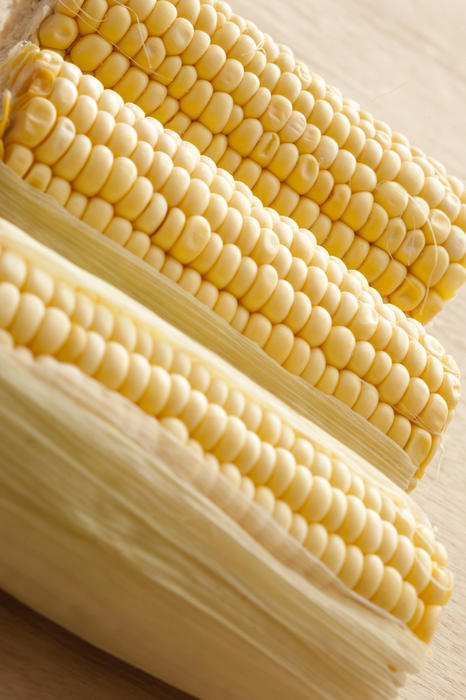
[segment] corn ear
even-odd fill
[[[404,451],[362,417],[297,377],[290,375],[263,352],[259,363],[257,346],[218,318],[194,297],[136,257],[128,255],[127,251],[105,237],[96,237],[94,230],[65,211],[42,193],[20,181],[8,167],[0,162],[0,214],[31,234],[34,239],[121,290],[175,327],[182,331],[189,327],[190,337],[226,360],[288,405],[295,408],[323,430],[335,436],[342,444],[363,457],[405,490],[415,486],[415,466]],[[22,207],[11,210],[10,201],[21,197]]]
[[[27,182],[55,198],[71,213],[103,233],[183,287],[289,371],[326,394],[334,396],[370,422],[406,451],[419,477],[438,448],[443,430],[452,416],[459,397],[458,371],[453,361],[419,324],[388,304],[356,273],[321,248],[313,235],[271,209],[263,208],[253,194],[211,161],[133,105],[125,105],[119,96],[56,55],[27,44],[14,52],[2,70],[4,88],[4,161]]]
[[[350,682],[352,697],[392,697],[405,672],[417,669],[424,652],[416,639],[429,641],[452,583],[444,553],[426,519],[413,502],[374,468],[208,351],[126,296],[64,260],[3,221],[0,237],[2,259],[26,264],[29,291],[21,292],[14,321],[7,321],[14,282],[2,282],[1,388],[3,489],[2,527],[16,533],[2,555],[3,584],[8,591],[99,646],[202,697],[217,697],[219,684],[232,683],[234,697],[255,697],[255,685],[277,697],[290,692],[331,698]],[[146,595],[167,608],[160,586],[175,606],[195,606],[181,635],[179,617],[170,613],[150,634],[138,627]],[[91,567],[96,580],[79,581],[63,601],[49,584],[51,566],[75,580],[82,556],[87,563],[99,556],[100,565]],[[118,370],[126,354],[138,367],[150,364],[152,374],[144,387]],[[116,634],[112,605],[122,605],[122,594],[132,620],[129,635]],[[74,359],[76,329],[94,308],[93,330],[86,330],[86,348]],[[226,655],[225,668],[211,681],[211,649],[219,626],[223,633],[216,660]],[[257,668],[234,681],[231,654],[238,654],[242,668]],[[100,576],[109,581],[107,563],[115,569],[115,588],[102,595]],[[193,662],[193,636],[201,628],[210,641],[199,645]],[[269,630],[290,625],[291,645]],[[341,649],[341,672],[327,680]],[[200,615],[217,620],[213,628],[198,624]],[[262,630],[252,639],[246,630],[257,625],[258,613]],[[348,674],[348,659],[357,647],[358,660]],[[251,654],[251,644],[263,663],[242,656]],[[295,602],[291,607],[282,598],[287,591]],[[307,610],[304,619],[296,605],[300,600]],[[248,610],[239,615],[238,595]],[[317,673],[304,673],[312,659]],[[146,639],[142,650],[131,635]],[[223,592],[217,597],[208,592],[211,585]],[[278,669],[265,680],[271,662]],[[270,609],[265,602],[269,596],[276,598]],[[333,616],[343,618],[338,627],[333,624]],[[253,460],[254,444],[262,446]],[[67,552],[67,565],[57,551]],[[89,602],[88,587],[96,591]],[[164,639],[164,653],[156,655]],[[384,665],[383,681],[377,676]],[[192,653],[182,653],[184,643]]]
[[[315,232],[318,241],[332,254],[342,257],[349,268],[359,269],[384,298],[424,323],[429,320],[454,296],[466,277],[466,198],[463,182],[447,173],[444,167],[395,131],[328,84],[294,56],[292,51],[263,34],[254,24],[234,14],[227,2],[150,1],[141,5],[125,2],[96,7],[79,1],[70,3],[61,0],[45,5],[53,10],[39,25],[36,38],[42,47],[56,50],[87,73],[91,73],[132,102],[195,145],[245,184],[266,204]]]
[[[138,410],[65,367],[33,364],[2,350],[0,368],[1,493],[0,532],[5,536],[1,554],[0,585],[19,599],[90,642],[197,697],[214,700],[228,691],[232,698],[332,698],[344,693],[347,698],[394,698],[407,673],[420,670],[427,649],[409,630],[348,596],[302,549],[295,555],[299,573],[289,567],[291,537],[284,535],[273,555],[234,520],[228,484],[215,484],[213,500],[204,494],[203,464],[153,425],[147,430]],[[258,531],[271,528],[270,516],[249,504],[250,519]]]

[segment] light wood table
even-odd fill
[[[276,0],[231,0],[235,11],[249,18],[278,41],[290,46],[310,67],[374,114],[408,136],[411,141],[442,161],[451,172],[466,181],[466,43],[463,36],[466,23],[466,3],[462,0],[445,0],[441,3],[424,0],[290,0],[280,2]],[[153,698],[183,698],[187,696],[100,652],[39,617],[4,594],[0,599],[0,697],[6,700],[146,700]],[[466,557],[466,402],[464,398],[449,431],[440,465],[432,467],[415,494],[415,499],[425,509],[449,551],[452,569],[456,576],[456,589],[446,611],[432,647],[432,657],[421,676],[412,678],[400,695],[401,700],[463,700],[466,696]],[[465,377],[466,373],[466,330],[465,317],[466,291],[432,325],[432,330],[455,356]]]

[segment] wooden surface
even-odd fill
[[[462,0],[444,0],[441,4],[426,0],[313,0],[255,0],[230,0],[235,11],[249,18],[278,41],[289,45],[310,67],[374,114],[402,132],[431,155],[441,160],[451,172],[466,181],[466,51],[464,37],[466,22],[466,3]],[[98,651],[35,614],[6,595],[0,594],[0,697],[10,700],[146,700],[154,698],[185,698],[189,697]],[[441,462],[433,466],[415,493],[415,500],[424,508],[449,551],[451,567],[456,576],[456,587],[432,646],[432,657],[421,676],[411,678],[400,694],[401,700],[461,700],[466,698],[466,561],[464,545],[466,538],[465,496],[466,492],[466,402],[464,397],[450,427]],[[432,331],[455,356],[464,378],[466,374],[466,329],[463,310],[466,303],[466,290],[431,325]]]

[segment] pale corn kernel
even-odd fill
[[[321,559],[327,547],[328,541],[328,535],[326,530],[322,525],[315,523],[310,525],[306,538],[303,543],[304,547],[315,556],[319,559]]]
[[[360,579],[362,574],[364,563],[364,556],[359,548],[353,545],[346,546],[346,553],[343,566],[339,573],[339,578],[350,588],[354,588]]]
[[[339,575],[345,562],[346,556],[346,547],[342,538],[335,534],[330,534],[328,537],[327,545],[323,554],[322,555],[321,560],[335,575]]]
[[[453,586],[453,578],[452,574],[437,567],[435,563],[433,563],[431,579],[429,583],[422,593],[422,598],[425,603],[433,605],[444,605],[449,599]]]
[[[378,389],[381,399],[385,401],[390,405],[395,405],[402,399],[408,387],[410,379],[409,374],[405,367],[398,363],[394,363],[388,375],[381,383],[378,387]]]
[[[346,496],[343,491],[337,488],[332,488],[332,500],[330,508],[321,522],[326,528],[328,532],[335,532],[341,525],[346,515],[348,506]]]
[[[374,554],[367,554],[364,558],[363,570],[358,582],[353,590],[363,596],[370,599],[374,596],[382,584],[384,573],[386,569],[378,556]]]
[[[400,600],[402,593],[402,587],[403,581],[398,571],[387,565],[384,569],[382,581],[376,593],[372,597],[370,601],[388,611],[392,611]]]
[[[369,417],[369,422],[380,430],[385,434],[388,433],[394,421],[395,416],[392,407],[385,403],[380,402],[373,414]]]
[[[57,116],[56,109],[52,102],[40,96],[33,96],[28,102],[27,109],[22,109],[18,114],[13,126],[9,131],[6,138],[6,144],[13,143],[19,141],[24,146],[30,148],[34,148],[40,144],[48,135],[54,126]]]
[[[376,552],[385,564],[392,559],[396,551],[399,544],[399,534],[394,525],[386,520],[382,520],[383,529],[381,542]],[[381,513],[386,507],[386,502],[382,499]]]

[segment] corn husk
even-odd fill
[[[428,648],[407,628],[348,590],[302,547],[294,541],[259,507],[244,502],[220,474],[213,477],[207,468],[140,409],[73,368],[51,360],[32,361],[17,351],[2,349],[0,356],[0,534],[3,543],[0,555],[0,586],[23,602],[97,646],[195,696],[208,699],[297,698],[394,698],[407,673],[419,670]]]

